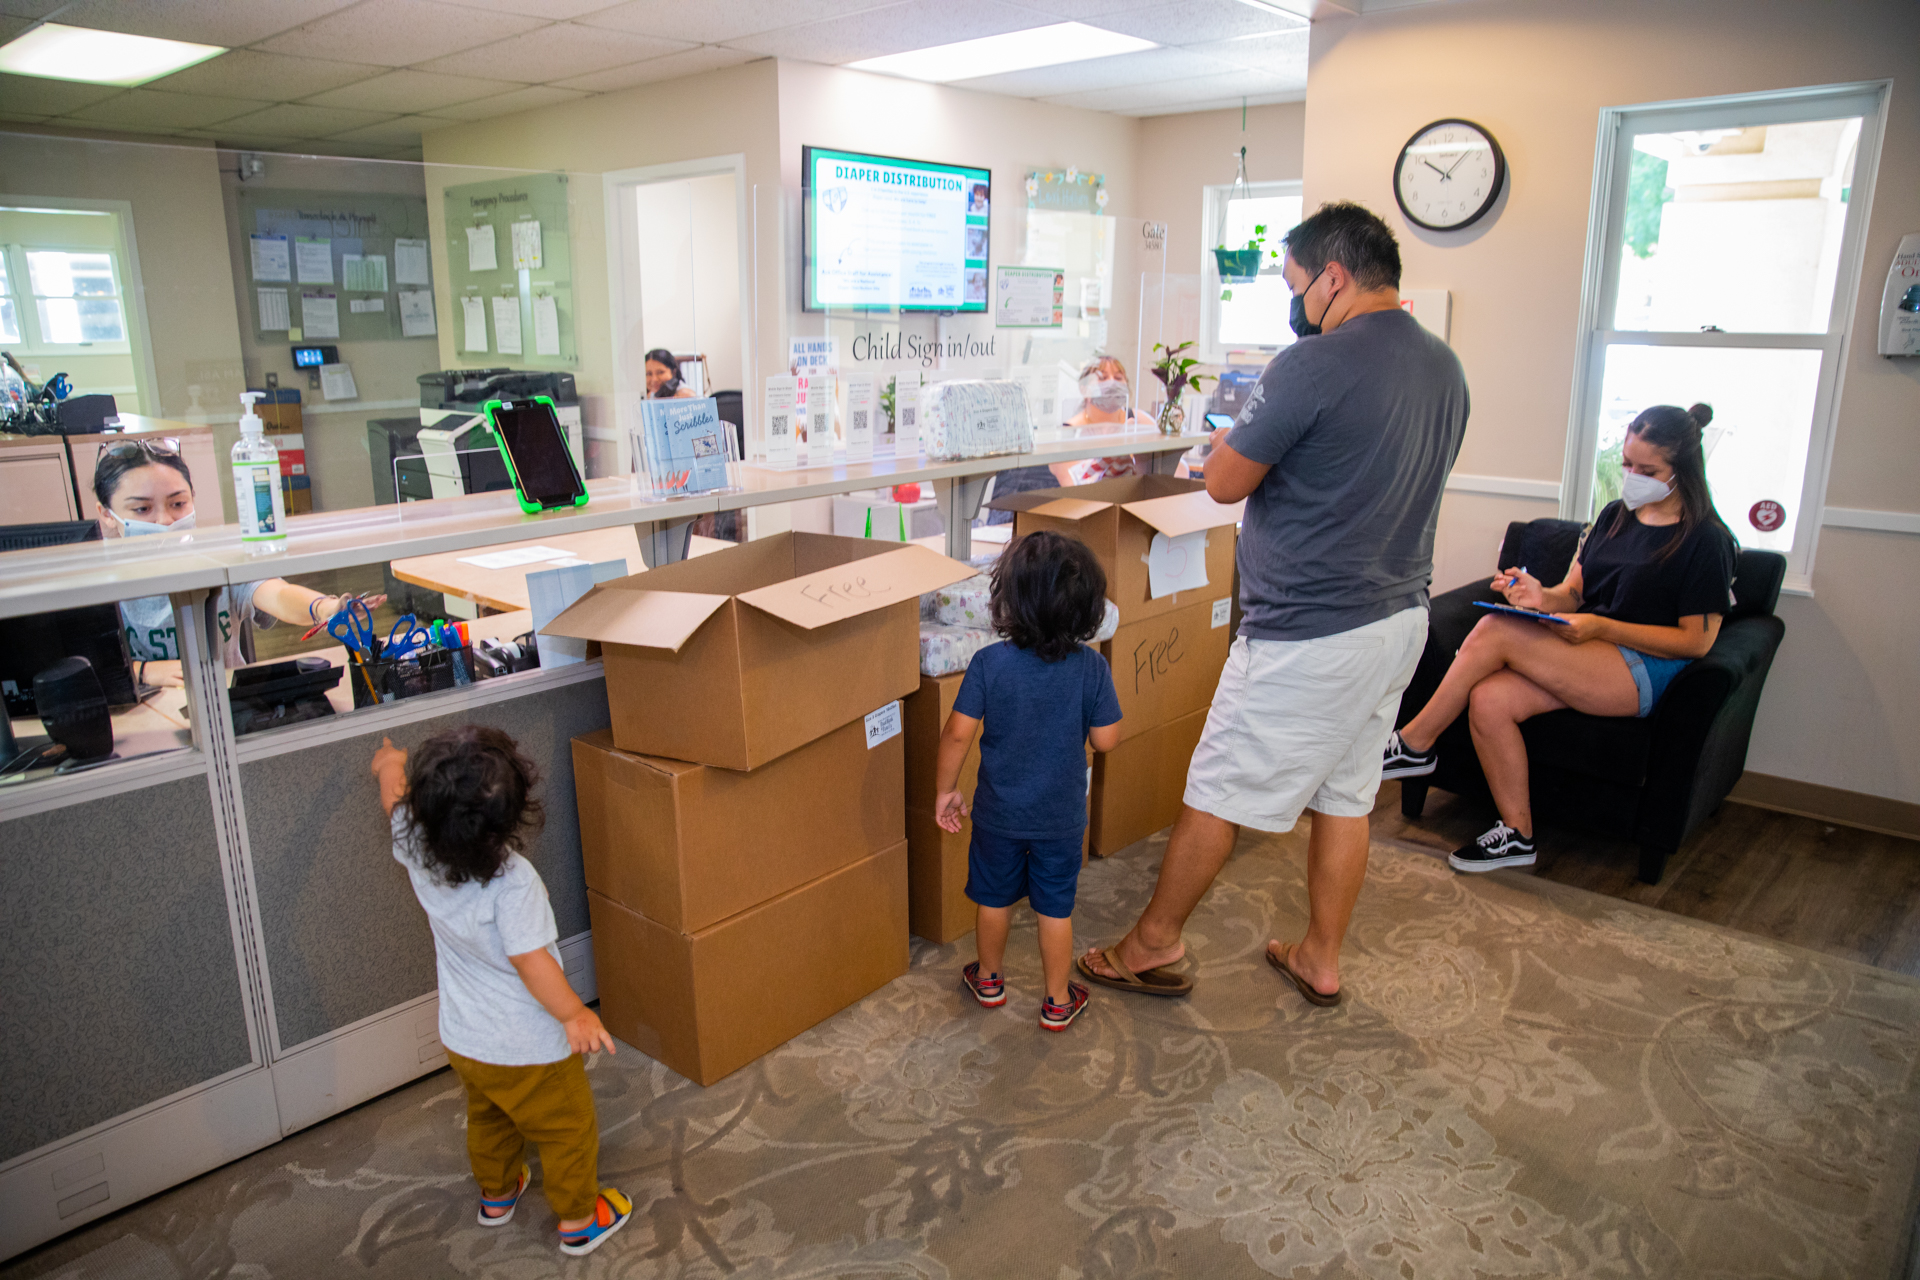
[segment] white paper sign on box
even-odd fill
[[[866,743],[869,750],[900,734],[903,730],[900,702],[894,700],[865,716],[865,727]]]
[[[1157,599],[1183,591],[1207,586],[1206,558],[1207,532],[1203,529],[1173,537],[1157,532],[1152,536],[1147,557],[1150,598]]]

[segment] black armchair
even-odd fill
[[[1657,884],[1667,859],[1720,804],[1741,775],[1762,688],[1785,629],[1774,613],[1787,562],[1775,553],[1742,549],[1738,554],[1731,609],[1710,652],[1681,671],[1647,719],[1593,717],[1566,709],[1536,717],[1523,725],[1535,814],[1636,840],[1640,849],[1639,879]],[[1486,614],[1473,602],[1502,599],[1484,580],[1432,598],[1428,643],[1402,702],[1398,723],[1404,725],[1427,704],[1472,627]],[[1409,819],[1421,816],[1429,786],[1490,802],[1491,798],[1464,713],[1438,739],[1439,763],[1434,775],[1402,780],[1402,810]],[[1572,561],[1581,526],[1574,522],[1546,519],[1510,524],[1497,567],[1524,566],[1548,585],[1561,581]]]

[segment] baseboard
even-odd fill
[[[1751,771],[1744,773],[1727,798],[1733,801],[1887,835],[1920,840],[1920,805]]]

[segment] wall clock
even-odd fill
[[[1423,127],[1402,147],[1393,175],[1394,194],[1404,216],[1418,227],[1440,231],[1458,230],[1476,223],[1492,208],[1506,179],[1506,162],[1499,144],[1485,128],[1464,119],[1441,119]]]

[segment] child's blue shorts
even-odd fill
[[[1083,833],[1040,839],[1002,835],[984,830],[976,824],[973,828],[969,856],[969,874],[965,895],[978,905],[997,908],[1013,906],[1025,897],[1037,914],[1055,918],[1069,918],[1073,909],[1083,847]]]

